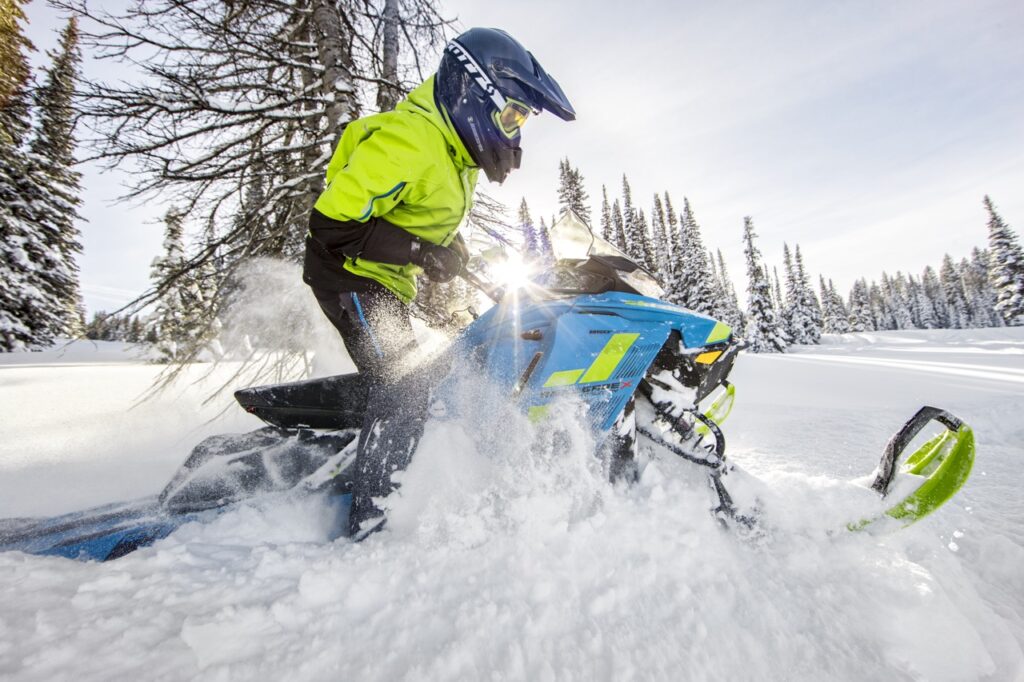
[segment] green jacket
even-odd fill
[[[329,164],[326,175],[327,186],[314,206],[319,212],[335,220],[364,222],[378,216],[426,241],[447,246],[454,238],[459,226],[471,208],[478,170],[434,97],[434,76],[417,88],[392,111],[361,118],[348,124]],[[423,270],[411,264],[402,266],[345,258],[344,268],[351,273],[375,280],[409,304],[416,295],[416,276]]]

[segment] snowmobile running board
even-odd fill
[[[927,406],[921,408],[888,442],[882,456],[876,477],[871,487],[884,498],[897,491],[903,494],[899,502],[878,516],[848,524],[848,530],[862,530],[875,526],[879,521],[897,522],[900,528],[908,526],[923,518],[940,507],[960,489],[969,477],[975,458],[975,443],[972,429],[964,422],[945,410]],[[907,457],[897,473],[897,462],[915,437],[933,420],[946,428],[922,445]],[[917,483],[909,493],[903,493],[903,487]]]

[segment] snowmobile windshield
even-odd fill
[[[572,211],[566,211],[550,229],[551,245],[556,261],[595,261],[614,270],[617,277],[627,286],[642,295],[654,298],[663,298],[665,292],[654,278],[637,264],[632,258],[607,241],[594,234],[588,225]]]

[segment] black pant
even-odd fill
[[[407,468],[422,432],[428,392],[424,376],[407,365],[416,347],[408,309],[394,294],[368,279],[368,284],[360,287],[360,291],[329,291],[313,286],[313,292],[322,310],[341,335],[350,354],[360,373],[371,378],[366,409],[356,457],[353,498],[349,519],[350,534],[357,535],[362,527],[376,525],[383,517],[383,512],[374,505],[373,497],[385,497],[396,488],[391,482],[391,474]]]

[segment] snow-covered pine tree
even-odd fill
[[[559,177],[558,198],[560,211],[573,210],[586,224],[591,225],[591,214],[589,206],[589,198],[584,186],[584,179],[579,170],[571,166],[570,161],[566,158],[559,163]]]
[[[642,209],[634,210],[634,215],[632,223],[632,230],[626,233],[627,243],[632,249],[628,252],[643,268],[656,275],[655,256],[649,235],[646,217]]]
[[[550,229],[542,216],[537,227],[538,251],[545,262],[549,262],[554,260],[554,254],[550,234]]]
[[[963,259],[960,266],[963,283],[972,325],[976,327],[997,327],[1004,326],[1004,321],[996,308],[997,297],[988,276],[989,270],[989,252],[976,247],[972,251],[971,260]]]
[[[945,253],[939,275],[940,282],[942,287],[949,316],[949,328],[963,329],[970,327],[970,318],[966,299],[963,289],[963,283],[956,267],[950,255]]]
[[[879,331],[891,330],[895,329],[895,323],[884,299],[881,288],[875,281],[872,281],[868,288],[871,314],[873,319],[873,329]]]
[[[686,248],[679,259],[680,269],[678,280],[678,303],[697,312],[714,316],[723,310],[722,302],[716,297],[707,251],[704,246],[699,225],[696,220],[688,200],[684,196],[684,206],[680,221],[680,228],[684,233],[683,238]]]
[[[782,293],[782,289],[780,283],[780,279],[777,271],[777,267],[773,266],[772,271],[772,303],[779,318],[780,322],[784,329],[788,328],[788,323],[786,319],[786,310],[785,299]],[[787,330],[787,337],[789,335]]]
[[[76,258],[81,248],[76,220],[80,218],[77,209],[81,203],[80,174],[73,169],[75,146],[72,101],[81,61],[78,39],[77,19],[71,18],[61,34],[59,50],[51,54],[52,62],[47,70],[44,83],[34,94],[38,123],[30,147],[30,163],[44,189],[36,208],[36,226],[48,250],[53,252],[52,263],[40,270],[39,277],[59,317],[59,326],[52,330],[52,334],[75,336],[82,332],[80,316],[82,304]]]
[[[664,209],[659,195],[655,192],[651,220],[652,245],[654,250],[656,274],[664,288],[672,280],[670,243],[666,231]]]
[[[811,307],[807,299],[801,279],[799,268],[794,260],[788,245],[784,242],[785,294],[785,300],[782,317],[788,337],[792,343],[801,345],[816,344],[821,332],[816,333],[816,326],[813,319]]]
[[[843,333],[837,331],[838,323],[838,319],[845,319],[845,316],[841,316],[836,309],[834,300],[823,276],[819,273],[819,287],[820,297],[822,304],[822,324],[824,333]]]
[[[636,215],[636,211],[632,201],[631,190],[627,177],[623,173],[622,184],[622,193],[623,197],[622,207],[623,229],[627,239],[626,246],[632,248],[632,246],[629,240],[635,228],[634,224]],[[632,252],[627,250],[627,254]]]
[[[842,298],[838,293],[831,279],[826,283],[823,276],[819,276],[819,282],[823,311],[823,331],[826,333],[841,334],[850,332],[849,313]]]
[[[151,269],[151,278],[159,295],[156,306],[155,323],[159,340],[158,348],[166,362],[180,360],[183,355],[194,356],[209,331],[208,318],[213,305],[208,294],[197,280],[198,269],[190,267],[184,245],[184,213],[172,208],[165,215],[164,254],[154,259]]]
[[[612,212],[613,238],[612,242],[616,247],[624,253],[628,253],[627,244],[627,239],[625,231],[624,219],[618,199],[613,202]]]
[[[599,234],[601,238],[610,243],[614,243],[613,228],[611,210],[608,200],[606,187],[602,184],[602,201]]]
[[[811,344],[819,344],[822,331],[822,312],[821,305],[816,296],[811,285],[809,276],[805,268],[803,259],[799,244],[795,245],[794,265],[796,280],[799,288],[802,306],[807,312],[808,325],[805,329],[805,335]]]
[[[668,279],[665,285],[668,300],[679,305],[684,295],[681,282],[684,266],[682,261],[685,251],[685,234],[676,212],[673,207],[669,194],[665,191],[665,214],[666,234],[671,254],[668,268],[669,272]]]
[[[28,260],[24,245],[28,228],[13,209],[20,200],[16,180],[25,165],[25,159],[19,148],[20,138],[28,124],[27,99],[27,86],[31,73],[25,51],[33,47],[23,34],[21,24],[25,17],[21,8],[22,0],[0,0],[0,106],[0,351],[9,351],[23,348],[32,341],[32,330],[25,319],[24,302],[29,292],[31,264]]]
[[[748,303],[746,325],[744,333],[748,344],[748,349],[753,352],[785,352],[788,345],[771,302],[770,287],[765,269],[761,260],[761,254],[753,242],[756,236],[751,217],[744,217],[744,235],[748,282]]]
[[[1017,234],[1002,220],[990,198],[987,194],[984,198],[984,205],[989,215],[989,278],[996,295],[996,309],[1007,326],[1024,326],[1024,255]]]
[[[838,292],[832,280],[830,278],[828,282],[829,295],[836,317],[835,325],[836,333],[847,333],[851,331],[849,321],[849,311],[842,297]]]
[[[721,251],[717,249],[716,254],[718,263],[717,270],[720,286],[725,295],[724,304],[721,308],[721,319],[728,324],[739,334],[744,329],[746,322],[745,317],[740,307],[734,284],[730,277]]]
[[[906,278],[901,271],[897,271],[896,276],[890,279],[891,292],[891,306],[896,323],[896,329],[911,329],[915,327],[912,314],[912,303]]]
[[[921,283],[923,291],[928,299],[934,313],[936,328],[950,328],[950,317],[948,307],[943,289],[938,276],[935,271],[931,266],[927,266],[922,274]]]
[[[151,267],[151,277],[159,293],[154,320],[159,340],[158,348],[166,362],[173,360],[184,350],[178,346],[188,340],[185,318],[185,305],[181,292],[187,288],[188,274],[185,270],[185,263],[183,214],[171,207],[166,213],[164,219],[164,230],[163,255],[154,258]]]
[[[23,33],[22,23],[26,20],[22,5],[26,4],[26,0],[0,0],[0,142],[19,147],[29,128],[29,101],[27,88],[31,78],[31,69],[26,54],[36,49]]]
[[[924,286],[911,275],[907,280],[907,294],[910,306],[912,320],[915,327],[922,329],[934,329],[938,326],[933,304],[926,294]]]
[[[868,286],[865,279],[861,278],[855,281],[849,296],[849,312],[848,316],[850,331],[855,332],[875,331],[877,329],[871,303],[871,298]]]
[[[21,23],[25,19],[19,2],[0,0],[0,66],[0,157],[0,351],[9,351],[49,345],[53,342],[55,331],[60,328],[63,310],[54,305],[54,299],[41,275],[50,267],[60,267],[60,253],[49,246],[40,229],[38,220],[45,194],[41,179],[24,147],[31,126],[29,116],[29,89],[31,73],[25,52],[34,48],[23,34]]]
[[[137,315],[131,318],[127,335],[126,340],[131,343],[142,343],[145,337],[145,326]]]
[[[529,212],[529,209],[525,198],[523,198],[519,207],[518,214],[518,225],[522,232],[523,237],[522,246],[523,255],[529,258],[539,258],[541,255],[537,229]]]

